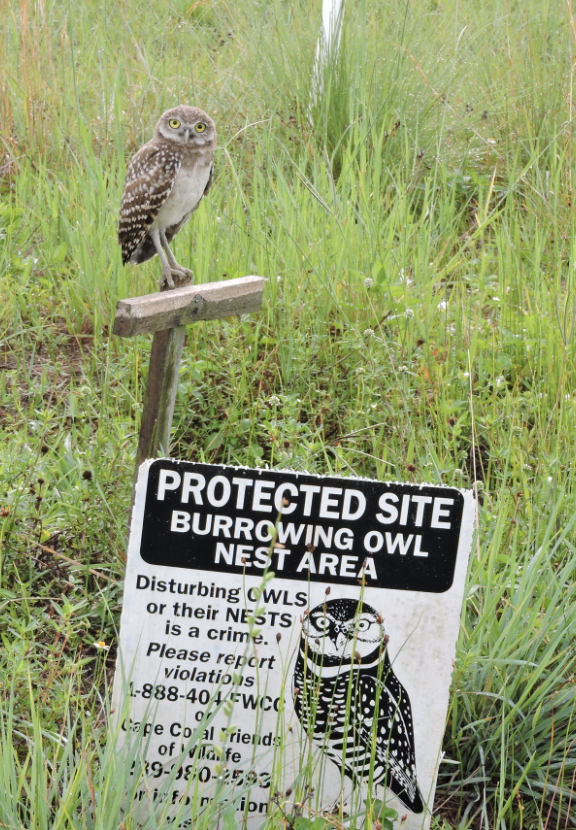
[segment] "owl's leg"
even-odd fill
[[[158,228],[152,227],[149,232],[153,242],[154,246],[162,264],[162,274],[160,284],[161,291],[165,287],[172,289],[176,286],[172,277],[173,270],[167,259],[162,246],[160,238],[160,232]]]
[[[162,245],[166,253],[166,256],[173,275],[179,278],[177,281],[179,285],[184,285],[194,278],[194,275],[192,271],[181,266],[176,260],[167,240],[165,230],[160,230],[159,232]]]

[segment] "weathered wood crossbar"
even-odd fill
[[[124,337],[128,337],[154,332],[136,460],[135,476],[142,461],[160,454],[169,456],[169,442],[186,326],[201,320],[213,320],[257,311],[261,306],[265,278],[255,276],[247,276],[241,278],[199,285],[189,285],[166,291],[118,301],[112,333]]]
[[[260,308],[265,279],[257,276],[247,276],[241,278],[199,285],[190,285],[165,291],[119,301],[117,305],[113,333],[123,337],[128,337],[178,327],[189,325],[200,320],[212,320],[256,311]]]

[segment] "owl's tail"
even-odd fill
[[[402,804],[416,814],[420,814],[424,812],[425,805],[417,784],[414,784],[413,787],[407,788],[403,787],[398,781],[393,778],[387,785]]]

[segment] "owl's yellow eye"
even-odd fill
[[[195,130],[199,133],[201,133],[205,131],[206,129],[206,124],[205,124],[201,122],[197,124],[196,123]]]
[[[181,122],[177,119],[170,119],[169,122],[169,126],[174,129],[178,129],[180,126]]]

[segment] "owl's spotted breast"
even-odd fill
[[[203,196],[210,177],[211,161],[207,163],[205,159],[201,157],[187,165],[181,164],[177,172],[172,187],[168,196],[158,212],[153,224],[158,228],[167,229],[179,224],[197,208]]]

